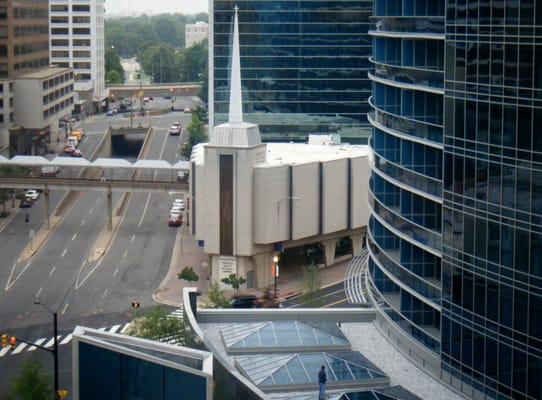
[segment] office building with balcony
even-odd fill
[[[213,0],[210,4],[209,65],[209,107],[210,125],[215,126],[227,121],[229,84],[228,77],[232,38],[232,10],[235,5],[239,6],[240,41],[242,52],[241,60],[244,112],[247,121],[258,124],[264,141],[306,141],[310,134],[340,134],[343,142],[365,144],[370,133],[366,115],[369,110],[368,100],[371,90],[367,75],[371,45],[369,31],[372,0],[362,0],[345,2],[336,0],[295,2],[291,1]]]
[[[51,62],[60,67],[72,67],[74,72],[77,112],[84,114],[92,114],[98,111],[103,101],[107,96],[105,85],[105,49],[104,26],[104,0],[51,0],[50,5],[50,50]]]
[[[373,127],[369,202],[371,214],[368,232],[369,263],[368,288],[372,300],[379,312],[377,325],[390,341],[423,368],[470,399],[540,399],[542,395],[542,266],[542,141],[535,131],[542,122],[540,95],[542,87],[542,44],[538,38],[542,24],[542,5],[529,1],[486,1],[466,2],[423,0],[377,1],[374,8],[375,23],[371,78],[373,82],[372,112],[369,119]]]
[[[209,29],[209,23],[202,21],[198,21],[194,24],[187,24],[185,27],[185,48],[191,47],[208,39]]]

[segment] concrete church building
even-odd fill
[[[222,278],[234,273],[247,279],[247,286],[261,288],[273,283],[273,256],[294,247],[318,243],[323,251],[326,266],[334,263],[336,245],[339,239],[350,238],[352,242],[352,251],[355,255],[361,250],[369,214],[367,202],[369,177],[368,146],[326,146],[291,143],[262,143],[258,126],[243,121],[238,19],[235,15],[231,69],[229,122],[210,129],[210,142],[195,147],[191,159],[191,199],[190,218],[192,231],[211,257],[212,281],[220,283]]]

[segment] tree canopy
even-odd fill
[[[19,374],[12,382],[10,390],[5,398],[8,400],[52,400],[55,398],[52,386],[52,377],[46,373],[44,371],[40,363],[33,361],[26,361],[20,368]]]
[[[121,64],[120,57],[113,48],[107,48],[105,52],[105,59],[106,81],[109,83],[123,83],[125,79],[125,72]],[[115,80],[115,82],[112,81]]]

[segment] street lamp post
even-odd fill
[[[276,301],[277,295],[277,279],[279,275],[279,259],[278,255],[275,255],[273,258],[273,263],[274,269],[273,267],[274,283],[274,295]]]
[[[59,376],[58,353],[58,332],[57,317],[57,313],[52,310],[46,305],[37,300],[33,302],[34,304],[43,306],[45,308],[53,315],[53,319],[54,343],[52,353],[54,357],[54,385],[55,399],[57,399],[59,395]]]

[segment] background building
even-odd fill
[[[48,0],[0,0],[0,154],[8,152],[9,144],[9,127],[16,121],[13,109],[13,83],[12,79],[25,73],[44,68],[49,65],[48,14]]]
[[[209,29],[209,23],[201,21],[198,21],[194,24],[187,24],[185,27],[185,48],[188,48],[207,39],[208,39]]]
[[[374,153],[369,201],[372,214],[369,226],[369,292],[379,312],[378,325],[388,338],[420,365],[468,397],[479,399],[540,399],[542,395],[542,295],[542,140],[536,129],[542,122],[542,111],[539,93],[542,89],[542,43],[536,38],[542,22],[542,5],[537,2],[496,1],[472,2],[472,7],[450,1],[420,0],[394,1],[376,0],[375,5],[376,25],[373,54],[373,112],[369,118],[374,129],[371,143]]]
[[[309,134],[323,134],[340,133],[344,142],[366,143],[370,132],[366,117],[369,107],[367,101],[370,94],[370,83],[367,77],[371,47],[369,31],[372,0],[345,1],[293,1],[215,0],[210,2],[209,95],[210,125],[214,126],[227,121],[228,103],[228,75],[231,52],[232,10],[235,5],[239,6],[240,40],[242,51],[243,95],[245,120],[259,125],[263,141],[306,141]]]
[[[76,103],[83,113],[89,114],[97,112],[101,103],[107,96],[105,84],[104,0],[50,0],[50,40],[51,62],[61,67],[71,67],[74,71]]]

